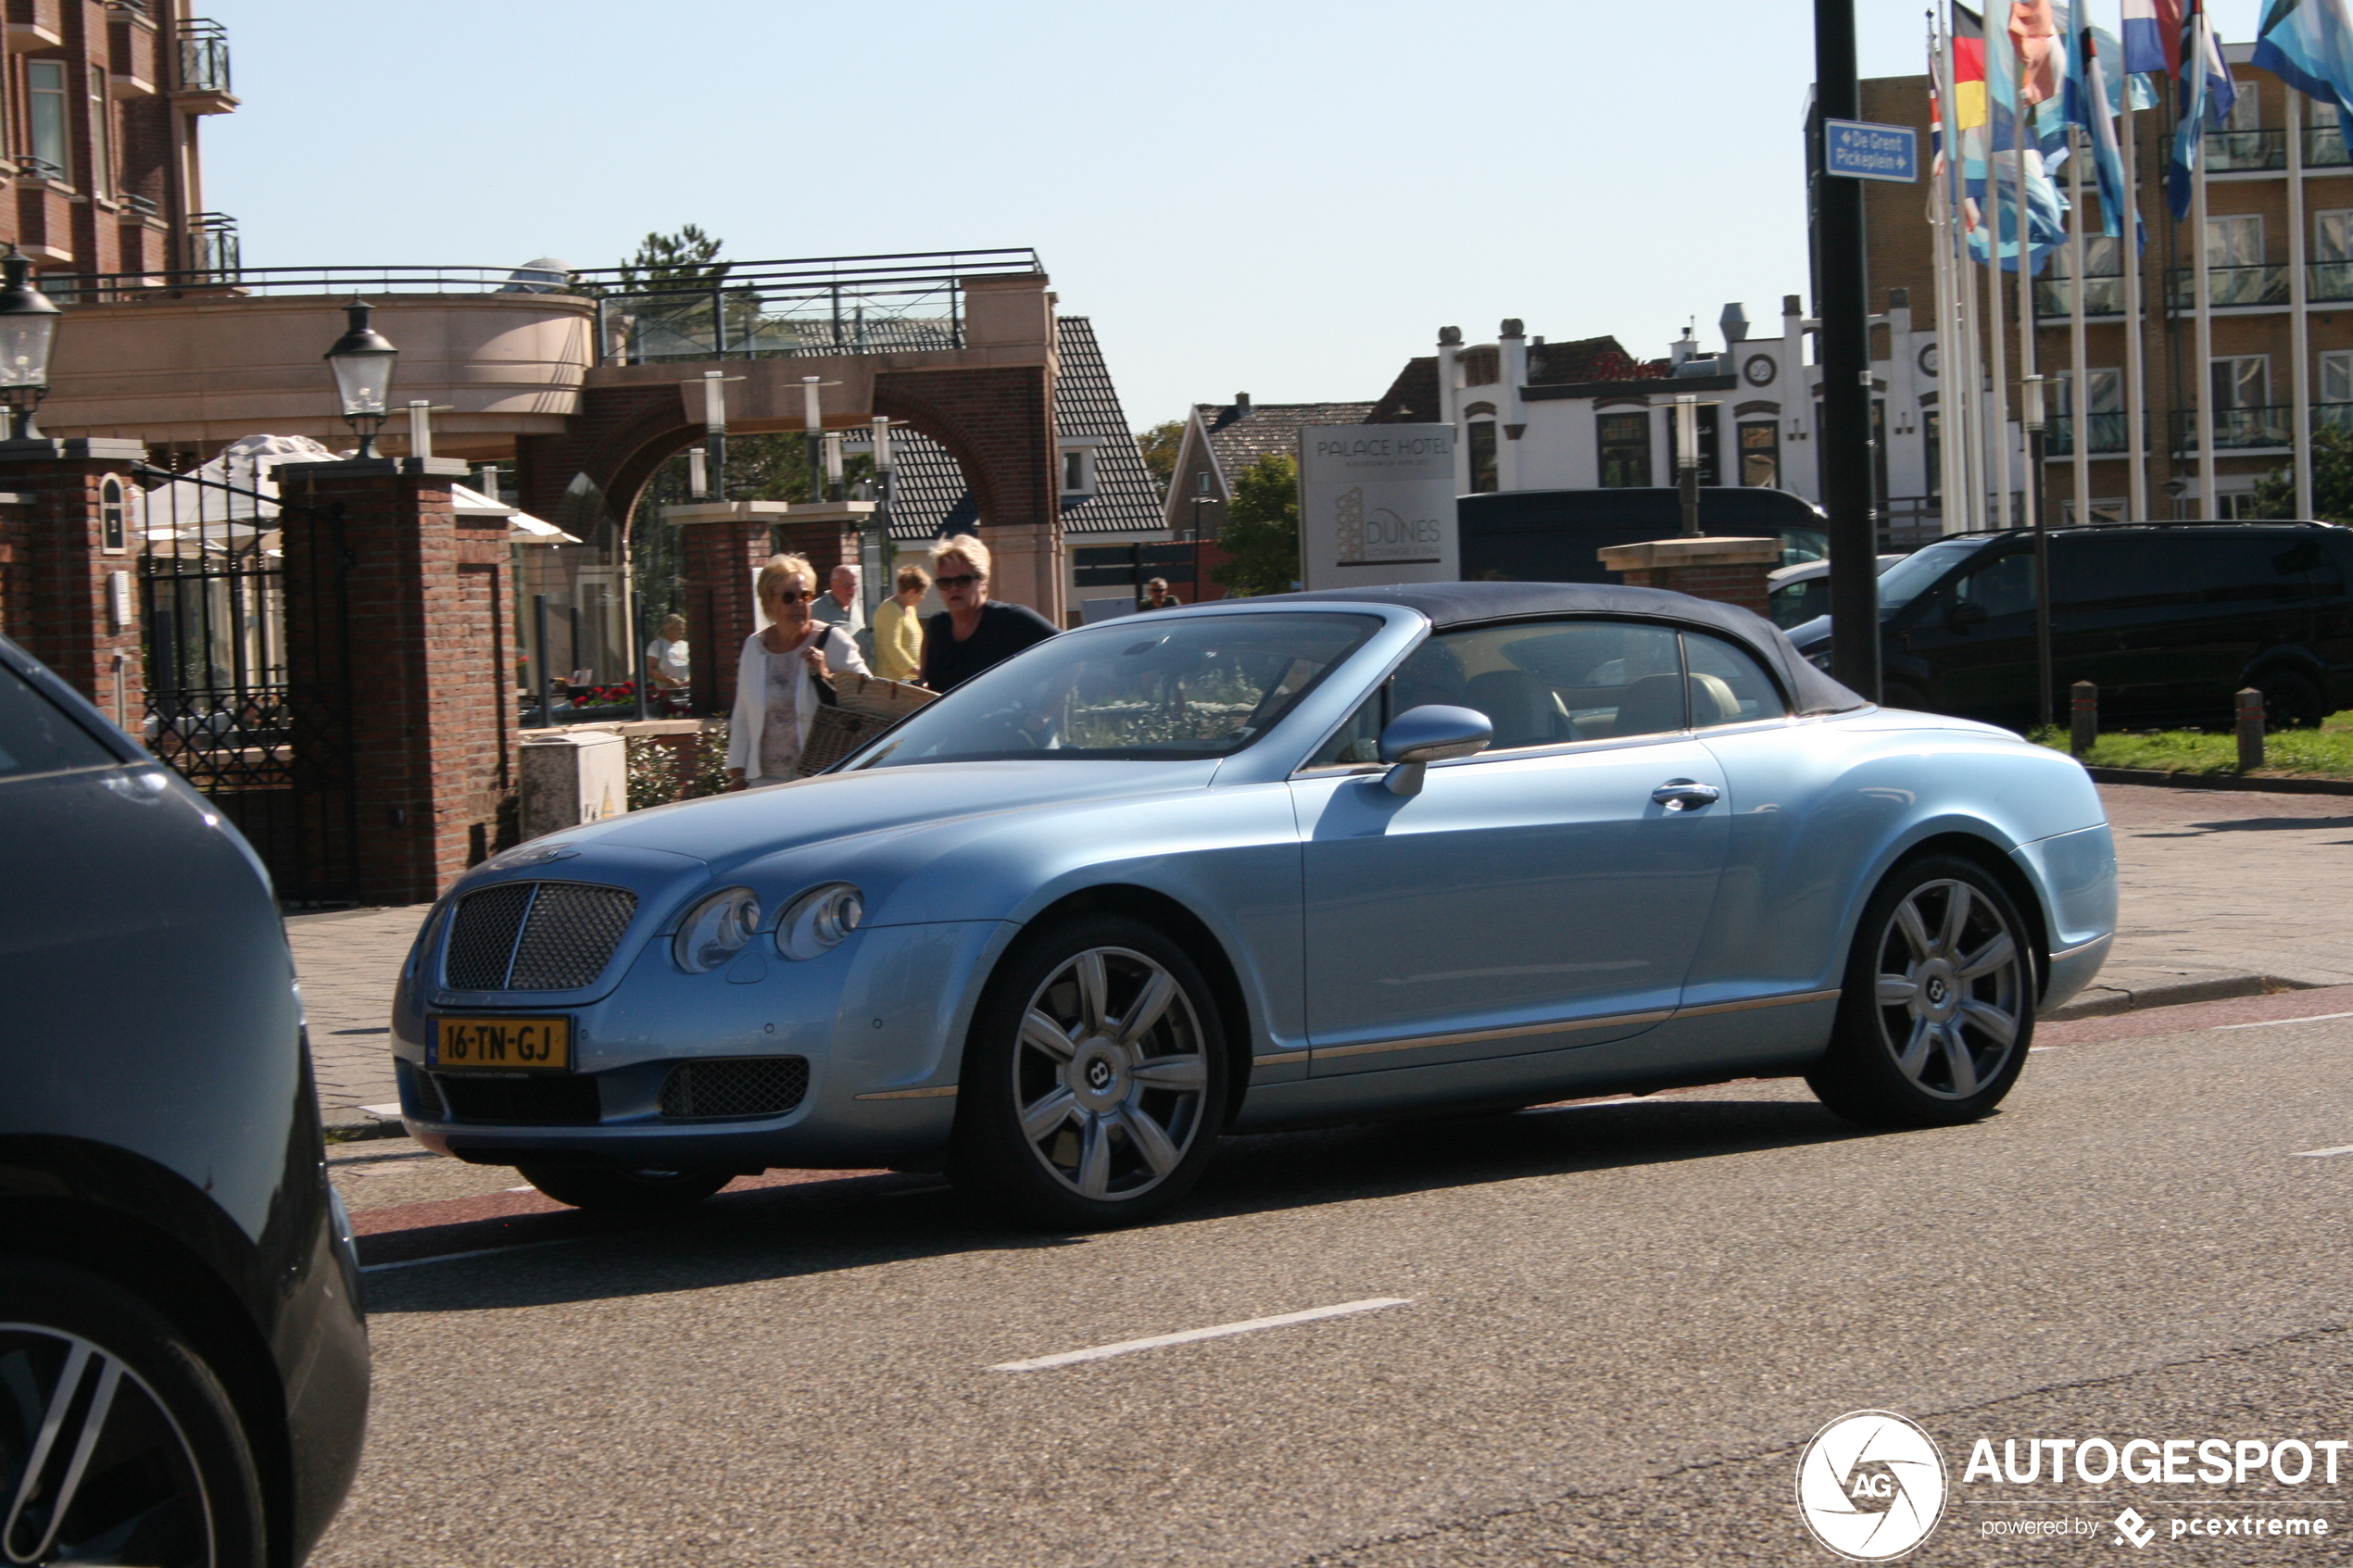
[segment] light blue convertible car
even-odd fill
[[[473,1161],[513,1165],[549,1196],[588,1207],[688,1202],[763,1167],[947,1169],[960,1185],[1037,1223],[1074,1226],[1142,1219],[1180,1198],[1227,1132],[1421,1115],[1775,1074],[1802,1074],[1831,1110],[1867,1125],[1931,1125],[1982,1117],[2012,1087],[2036,1016],[2092,979],[2112,938],[2117,881],[2101,801],[2072,759],[1981,723],[1872,708],[1806,664],[1770,624],[1740,609],[1665,592],[1593,585],[1464,583],[1214,602],[1061,634],[923,709],[819,778],[627,816],[530,843],[471,872],[436,908],[408,962],[392,1028],[405,1116],[424,1143]]]

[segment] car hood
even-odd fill
[[[963,820],[1107,799],[1206,787],[1218,769],[1215,759],[1163,762],[1023,760],[925,764],[831,774],[638,812],[560,834],[564,844],[659,850],[704,859],[719,875],[748,859],[816,843],[871,834],[936,829]]]

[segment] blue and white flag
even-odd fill
[[[2341,132],[2353,135],[2347,118],[2353,113],[2353,19],[2348,19],[2345,0],[2267,0],[2251,62],[2319,102],[2336,107]]]
[[[2225,125],[2235,101],[2236,92],[2202,0],[2190,0],[2184,16],[2181,69],[2181,117],[2167,175],[2169,205],[2176,221],[2186,218],[2192,203],[2194,182],[2206,134]]]

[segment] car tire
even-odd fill
[[[2325,703],[2318,685],[2305,675],[2293,671],[2276,671],[2257,678],[2252,684],[2262,696],[2266,732],[2318,727],[2325,716]]]
[[[1874,1128],[1911,1128],[1964,1123],[1990,1113],[2014,1085],[2030,1049],[2037,986],[2031,936],[2012,900],[1990,874],[1970,859],[1933,855],[1900,866],[1881,884],[1864,910],[1850,954],[1830,1049],[1806,1080],[1825,1106],[1847,1120]]]
[[[135,1562],[218,1568],[259,1568],[268,1559],[268,1529],[253,1442],[220,1380],[192,1341],[138,1297],[95,1273],[44,1260],[0,1253],[0,1473],[15,1494],[30,1461],[48,1472],[45,1494],[6,1519],[7,1560]],[[77,1467],[86,1436],[93,1445]]]
[[[1057,1230],[1101,1228],[1142,1222],[1163,1212],[1187,1194],[1211,1158],[1224,1123],[1229,1068],[1215,999],[1199,970],[1179,946],[1148,924],[1119,916],[1091,916],[1054,926],[1020,944],[1000,967],[976,1014],[963,1064],[950,1175],[960,1189],[1015,1222]]]
[[[518,1167],[522,1176],[545,1196],[570,1206],[587,1210],[648,1210],[688,1207],[715,1194],[734,1180],[734,1171],[692,1169],[680,1171],[631,1170],[615,1167],[529,1164]]]

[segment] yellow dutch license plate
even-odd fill
[[[435,1070],[560,1071],[572,1068],[570,1020],[556,1018],[463,1019],[444,1017],[436,1019],[432,1066]]]

